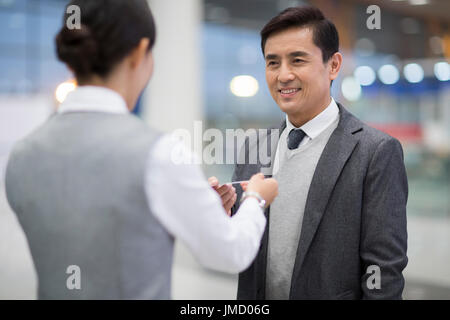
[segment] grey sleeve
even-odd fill
[[[404,278],[402,273],[408,262],[407,253],[407,229],[406,208],[408,193],[408,186],[402,147],[398,140],[391,138],[382,141],[377,147],[369,164],[364,185],[361,232],[360,256],[362,264],[362,274],[361,285],[364,299],[401,299],[404,286]],[[377,272],[381,281],[377,283]]]

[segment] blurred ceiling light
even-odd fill
[[[239,97],[249,97],[253,96],[258,92],[259,88],[258,82],[254,77],[247,75],[241,75],[233,78],[230,83],[230,89],[233,94]]]
[[[429,0],[409,0],[409,3],[412,5],[425,5],[429,4]]]
[[[389,64],[385,65],[383,65],[378,71],[378,76],[381,82],[387,85],[395,84],[399,79],[399,72],[397,68],[393,65]]]
[[[418,64],[416,63],[412,63],[406,65],[403,70],[404,75],[407,81],[411,83],[418,83],[422,81],[424,77],[424,71],[422,67]]]
[[[437,36],[434,36],[429,39],[430,47],[434,54],[439,55],[443,53],[443,41],[441,37]]]
[[[354,76],[359,83],[364,86],[370,86],[375,81],[376,77],[376,75],[374,71],[371,67],[367,66],[361,66],[357,68],[356,68],[354,72]]]
[[[439,62],[434,65],[434,73],[437,79],[441,81],[446,81],[450,80],[450,65],[446,62]]]
[[[353,77],[349,76],[349,77],[344,78],[342,82],[341,89],[343,96],[349,101],[356,101],[360,99],[362,91],[359,82]]]
[[[355,51],[361,56],[369,56],[374,54],[376,47],[375,49],[375,45],[373,41],[367,38],[360,38],[355,44]]]
[[[61,83],[60,86],[59,84],[55,92],[55,96],[56,100],[60,103],[64,102],[64,101],[69,93],[74,90],[75,90],[76,86],[76,85],[75,81],[72,80]]]

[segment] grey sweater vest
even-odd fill
[[[332,133],[336,129],[339,119],[337,119],[320,134],[314,139],[294,150],[286,149],[286,154],[280,154],[280,168],[274,176],[279,185],[279,195],[270,206],[269,227],[269,237],[266,279],[266,299],[289,299],[292,275],[302,224],[305,206],[310,185],[319,159]]]
[[[144,187],[147,161],[152,146],[159,135],[134,116],[100,113],[76,113],[56,114],[33,133],[18,143],[11,153],[6,172],[6,186],[7,198],[25,232],[38,276],[38,299],[169,299],[173,245],[173,239],[150,212]]]

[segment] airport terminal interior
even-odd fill
[[[450,1],[445,0],[214,0],[148,0],[155,17],[158,35],[154,50],[155,64],[154,76],[133,111],[150,125],[166,132],[181,128],[193,131],[195,121],[201,121],[202,129],[215,128],[223,132],[227,129],[265,128],[281,123],[283,115],[271,97],[265,81],[265,63],[261,52],[259,31],[269,19],[287,7],[310,4],[319,7],[338,28],[344,62],[339,76],[332,86],[332,97],[365,122],[399,139],[404,151],[409,190],[407,211],[408,225],[408,264],[404,272],[406,282],[403,297],[407,299],[450,299],[450,8]],[[15,142],[41,124],[55,111],[68,93],[76,87],[72,74],[56,59],[54,38],[63,23],[62,18],[67,0],[0,0],[0,299],[35,299],[37,282],[33,264],[25,236],[6,200],[4,189],[4,171],[9,152]],[[236,299],[237,276],[208,270],[200,266],[183,243],[177,243],[173,270],[172,293],[173,299]],[[233,165],[202,163],[205,177],[216,176],[222,182],[232,181]],[[372,14],[366,10],[371,4],[380,7],[381,28],[370,28],[367,21]],[[172,94],[173,85],[177,86],[177,94]]]

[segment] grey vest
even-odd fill
[[[152,146],[159,136],[135,116],[91,112],[89,113],[75,112],[53,116],[42,126],[15,146],[10,156],[6,173],[6,186],[7,198],[25,232],[38,276],[38,299],[169,299],[173,245],[173,239],[151,213],[145,192],[145,177],[147,161]]]
[[[332,133],[336,129],[339,119],[337,119],[326,128],[321,134],[307,144],[301,146],[294,150],[287,150],[285,155],[280,154],[280,168],[274,176],[279,185],[279,195],[270,206],[269,226],[266,286],[266,299],[289,299],[292,275],[300,236],[307,197],[314,172],[320,157]],[[279,143],[287,143],[280,140]]]

